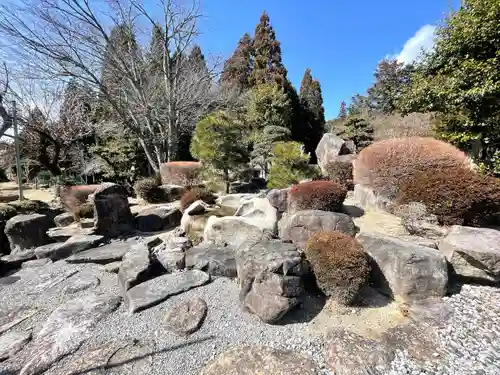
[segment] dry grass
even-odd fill
[[[201,166],[201,162],[192,162],[178,161],[176,162],[170,162],[161,164],[160,169],[161,178],[163,184],[168,184],[186,186],[190,186],[199,185],[201,182],[200,178]]]
[[[375,140],[383,140],[393,138],[418,136],[423,137],[432,136],[433,132],[434,114],[430,113],[412,113],[404,117],[397,115],[380,115],[373,117],[370,121],[374,129],[374,136]]]

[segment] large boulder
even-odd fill
[[[338,156],[356,153],[356,147],[352,141],[345,141],[341,138],[331,133],[325,133],[319,143],[315,151],[318,160],[318,164],[322,171],[326,176],[327,170],[327,165],[332,162],[335,161]]]
[[[205,216],[215,209],[210,206],[202,200],[197,200],[191,204],[188,208],[184,210],[180,223],[180,228],[186,233],[191,235],[197,233],[203,233],[204,227],[206,220]]]
[[[211,243],[205,243],[203,242],[185,251],[185,267],[188,269],[198,269],[204,271],[213,276],[235,277],[237,276],[236,263],[236,253],[234,248],[230,246],[224,246]]]
[[[429,213],[425,204],[418,202],[411,202],[411,203],[400,205],[393,209],[393,213],[401,218],[401,222],[405,229],[412,235],[435,240],[443,237],[447,234],[448,229],[439,225],[438,219],[436,215]]]
[[[185,253],[188,248],[191,247],[191,241],[186,237],[173,236],[168,238],[167,238],[165,242],[161,244],[154,248],[153,252],[155,253],[157,261],[164,267],[167,272],[171,273],[175,271],[185,269]]]
[[[72,213],[66,212],[55,216],[54,221],[57,227],[65,227],[71,224],[75,221],[74,215]]]
[[[137,229],[143,232],[150,232],[161,231],[171,229],[180,225],[182,215],[179,209],[168,206],[163,206],[149,208],[141,211],[136,217]]]
[[[245,218],[246,222],[256,226],[265,231],[273,233],[277,233],[278,213],[277,209],[273,207],[267,198],[253,198],[242,203],[238,208],[234,215],[236,217],[240,217]]]
[[[24,250],[41,246],[50,243],[51,241],[46,232],[53,226],[53,222],[48,216],[39,214],[29,214],[27,215],[17,215],[7,221],[5,228],[5,233],[10,243],[11,253],[15,253]]]
[[[393,201],[386,197],[382,195],[378,194],[371,188],[367,186],[356,184],[354,187],[354,191],[353,200],[357,202],[362,208],[366,210],[379,211],[389,211],[393,204]]]
[[[354,237],[357,232],[357,228],[351,217],[345,214],[341,213],[313,210],[305,210],[286,215],[278,222],[279,232],[279,237],[284,240],[290,240],[300,248],[304,249],[310,236],[314,233],[320,231],[338,231]]]
[[[303,254],[295,245],[277,240],[263,240],[236,254],[236,262],[238,281],[241,288],[240,299],[244,306],[266,323],[275,323],[300,302],[304,277],[310,274],[310,268]]]
[[[112,183],[103,183],[95,192],[91,199],[94,203],[95,221],[95,225],[94,229],[96,234],[101,234],[110,237],[128,233],[134,230],[134,219],[130,210],[126,189],[120,185]]]
[[[437,250],[414,243],[377,233],[361,233],[357,238],[371,259],[372,267],[372,285],[386,295],[406,301],[412,301],[424,299],[430,297],[441,297],[445,295],[448,281],[447,264],[445,257]]]
[[[500,231],[484,228],[476,228],[461,226],[452,226],[447,236],[438,242],[438,248],[446,257],[448,261],[452,266],[455,274],[461,277],[496,283],[500,282]]]
[[[131,248],[131,244],[127,242],[113,242],[106,245],[91,249],[83,251],[79,253],[73,255],[66,259],[66,262],[75,264],[84,263],[107,264],[119,261],[126,255]]]
[[[124,293],[135,285],[147,279],[147,277],[151,268],[150,255],[149,248],[143,243],[137,243],[131,247],[131,249],[124,256],[118,274],[118,282],[122,292]]]
[[[250,199],[258,197],[258,194],[230,194],[226,195],[222,195],[216,199],[216,203],[224,210],[228,212],[228,215],[233,215],[236,210],[240,207],[242,203]]]
[[[76,235],[69,238],[66,242],[62,243],[53,244],[53,246],[48,245],[39,247],[35,249],[36,258],[49,258],[54,261],[66,258],[72,255],[97,246],[102,241],[104,237],[100,235]]]

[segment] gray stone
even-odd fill
[[[240,205],[234,215],[236,217],[244,218],[246,223],[253,225],[259,228],[263,231],[275,234],[277,234],[278,213],[277,209],[273,207],[267,198],[254,198],[247,200]]]
[[[103,265],[102,269],[106,272],[113,273],[117,274],[118,273],[121,266],[121,261],[117,261],[119,262],[114,262]]]
[[[31,308],[27,306],[21,306],[5,311],[4,310],[0,311],[0,335],[7,331],[19,324],[35,315],[36,310]]]
[[[87,263],[106,264],[122,260],[125,255],[131,248],[131,244],[126,242],[113,242],[106,245],[91,249],[83,251],[79,253],[73,255],[66,259],[66,262],[75,264],[80,263]]]
[[[5,233],[9,241],[11,250],[11,254],[28,249],[30,249],[47,244],[51,241],[46,232],[53,224],[49,216],[38,214],[30,214],[28,215],[17,215],[7,221],[5,228]]]
[[[284,189],[274,189],[270,190],[267,194],[267,198],[272,206],[276,208],[278,212],[283,213],[287,211],[288,201],[288,193],[290,189],[291,188],[288,188]]]
[[[191,245],[191,241],[186,237],[169,237],[164,244],[162,244],[155,248],[156,258],[161,265],[170,273],[175,271],[180,270],[185,268],[185,252]]]
[[[477,228],[461,226],[452,226],[448,235],[438,243],[439,250],[444,254],[458,276],[496,283],[500,282],[500,231],[484,228]]]
[[[35,268],[44,266],[48,264],[52,263],[52,260],[47,258],[43,259],[36,259],[25,262],[22,264],[22,268]]]
[[[131,213],[127,196],[127,192],[123,186],[112,183],[103,183],[95,192],[91,197],[94,204],[95,220],[95,225],[94,229],[96,234],[100,234],[109,237],[117,236],[123,234],[129,233],[135,229],[134,219]]]
[[[74,218],[73,214],[69,213],[70,212],[66,212],[56,216],[54,219],[54,221],[57,227],[65,227],[71,224],[75,221]]]
[[[205,284],[210,281],[210,276],[204,272],[197,270],[186,271],[164,275],[147,281],[135,286],[126,292],[125,300],[131,313],[138,312],[158,304],[166,300],[170,297],[187,291]]]
[[[359,203],[360,207],[366,210],[375,211],[380,211],[389,212],[393,205],[393,201],[386,197],[382,195],[375,193],[372,188],[360,184],[356,184],[354,187],[353,201],[354,200]]]
[[[202,299],[197,297],[192,299],[182,302],[174,306],[165,319],[165,324],[168,330],[182,336],[187,336],[197,331],[202,325],[207,314],[208,308],[206,302]]]
[[[1,258],[2,264],[3,262],[2,268],[5,270],[11,270],[20,268],[23,263],[37,258],[33,249],[28,250],[20,251],[16,253],[3,256]]]
[[[130,251],[124,255],[118,274],[118,281],[123,293],[144,280],[148,273],[151,267],[149,250],[145,244],[141,243],[137,243],[131,247]]]
[[[185,251],[185,267],[188,269],[198,269],[206,272],[213,276],[221,276],[233,278],[237,276],[236,263],[236,254],[235,249],[230,246],[223,246],[210,243],[205,243],[203,242]]]
[[[93,247],[97,246],[104,238],[103,236],[99,235],[76,235],[69,238],[66,242],[57,244],[54,246],[46,246],[35,249],[35,251],[37,258],[49,258],[54,261],[66,258],[72,255],[76,254]]]
[[[93,234],[93,228],[82,228],[76,225],[71,225],[66,227],[60,227],[52,228],[47,231],[47,235],[54,241],[59,242],[65,242],[70,238],[74,236],[81,235],[89,235]]]
[[[417,244],[421,246],[429,247],[434,249],[438,249],[436,240],[435,240],[428,238],[417,236],[410,235],[406,235],[404,236],[398,236],[399,239]]]
[[[341,328],[337,328],[327,334],[325,341],[325,359],[329,367],[335,370],[335,374],[342,375],[384,374],[388,372],[390,364],[394,357],[394,350],[388,342],[383,340],[377,341],[360,336],[357,334]]]
[[[179,226],[181,222],[182,214],[178,208],[157,206],[140,211],[136,217],[137,229],[142,232],[153,232],[167,230]]]
[[[284,351],[262,347],[240,346],[228,350],[209,362],[202,370],[200,375],[254,375],[259,374],[266,375],[270,374],[275,375],[316,375],[320,369],[316,368],[312,359],[302,354],[289,351]]]
[[[100,285],[100,281],[97,277],[90,275],[79,275],[81,276],[69,278],[70,285],[64,288],[63,293],[68,294],[72,294],[76,293],[92,288],[94,288]]]
[[[349,141],[345,141],[341,138],[331,133],[325,133],[319,143],[315,151],[318,160],[318,164],[323,174],[327,176],[327,168],[328,164],[334,161],[338,156],[356,153],[356,149],[353,143]]]
[[[338,231],[354,237],[358,230],[354,222],[350,216],[342,213],[313,210],[307,210],[303,211],[298,211],[292,214],[285,215],[278,223],[279,229],[279,237],[284,240],[289,240],[296,244],[299,248],[304,249],[310,236],[314,233],[320,231]]]
[[[23,332],[8,332],[1,336],[0,337],[0,361],[6,360],[21,350],[24,346],[31,338],[31,333]]]
[[[37,335],[34,341],[34,346],[29,356],[29,361],[25,363],[19,375],[34,375],[39,374],[49,369],[51,365],[65,356],[74,352],[88,339],[92,336],[95,324],[119,307],[120,298],[112,295],[99,295],[91,294],[84,297],[71,300],[63,304],[53,311]]]
[[[209,212],[215,210],[209,205],[201,200],[199,200],[192,203],[188,208],[184,210],[180,224],[180,228],[186,233],[192,233],[196,231],[203,231],[203,226],[198,224],[199,223],[198,216],[207,214]]]
[[[216,203],[221,207],[229,211],[233,209],[235,213],[237,209],[242,203],[249,199],[258,197],[258,194],[228,194],[226,195],[222,195],[216,199]]]
[[[445,257],[437,250],[377,233],[362,233],[356,238],[364,247],[370,258],[372,265],[372,284],[383,293],[393,297],[398,297],[405,301],[412,301],[432,297],[440,297],[445,295],[448,281],[447,265]]]

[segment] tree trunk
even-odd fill
[[[229,173],[228,169],[225,169],[224,172],[224,179],[226,187],[226,194],[229,194],[230,188]]]

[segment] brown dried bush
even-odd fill
[[[146,178],[138,180],[134,185],[134,191],[138,197],[142,199],[148,203],[160,203],[169,201],[168,195],[166,191],[160,187],[161,183],[161,178],[159,175],[154,177]]]
[[[325,171],[327,176],[329,180],[338,182],[344,185],[349,189],[353,189],[353,170],[352,159],[351,155],[344,155],[346,156],[341,156],[334,160],[328,163],[325,167]]]
[[[190,189],[183,194],[180,201],[180,209],[182,213],[193,203],[199,200],[201,200],[208,204],[214,204],[217,197],[209,190],[205,188],[197,187],[193,187],[195,188]]]
[[[75,213],[74,214],[75,221],[79,222],[81,219],[86,218],[93,218],[94,216],[94,205],[91,203],[87,202],[78,206]]]
[[[304,210],[340,211],[347,194],[347,188],[338,182],[332,181],[317,180],[294,185],[290,190],[288,196],[288,206],[290,212],[294,212]]]
[[[440,224],[445,225],[486,226],[500,224],[500,179],[480,175],[466,168],[440,168],[417,173],[409,178],[404,179],[400,184],[400,192],[396,199],[396,204],[406,204],[412,202],[419,202],[425,205],[429,213],[436,215]]]
[[[161,164],[160,169],[161,178],[163,184],[189,186],[199,185],[201,183],[201,179],[200,175],[201,171],[201,162],[193,162],[177,161],[175,162],[170,162]]]
[[[305,251],[306,257],[313,269],[316,279],[318,285],[325,295],[332,297],[338,302],[345,305],[353,303],[361,288],[368,281],[370,270],[369,262],[361,244],[355,239],[338,231],[324,231],[314,233],[309,239]]]
[[[62,205],[69,212],[73,215],[76,221],[78,221],[77,213],[79,212],[81,206],[87,203],[88,196],[96,191],[101,185],[96,184],[94,185],[80,185],[74,186],[68,185],[58,186],[58,195]]]
[[[449,144],[432,138],[412,137],[397,138],[376,142],[361,151],[354,163],[353,174],[354,183],[370,187],[377,193],[393,200],[397,194],[400,181],[409,178],[418,172],[429,171],[437,169],[460,169],[467,168],[468,164],[467,156],[461,151]]]

